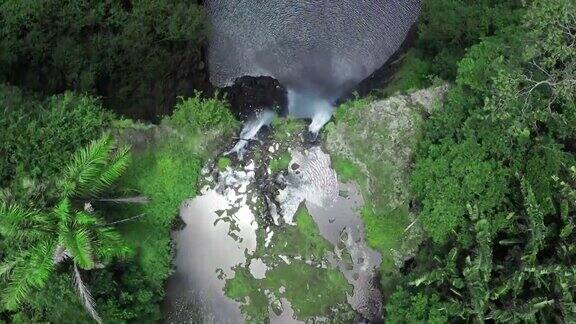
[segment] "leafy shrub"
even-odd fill
[[[432,321],[440,313],[447,322],[574,322],[576,318],[573,261],[575,257],[576,236],[574,232],[576,163],[575,128],[563,126],[572,121],[576,110],[574,103],[576,69],[575,4],[569,0],[538,1],[527,6],[522,23],[502,17],[503,29],[468,49],[466,55],[458,64],[456,83],[443,107],[427,121],[425,136],[418,151],[412,183],[422,202],[421,222],[430,237],[421,247],[386,308],[392,322]],[[481,1],[476,4],[482,6],[492,2]]]
[[[492,214],[497,212],[508,191],[508,178],[507,171],[499,163],[489,159],[487,152],[483,151],[483,147],[471,141],[457,143],[449,140],[437,145],[429,146],[425,158],[418,162],[412,176],[414,191],[422,200],[424,208],[420,215],[425,228],[436,241],[443,242],[450,233],[456,233],[461,224],[465,222],[466,204],[472,204],[478,207],[481,212]]]
[[[520,21],[522,16],[522,0],[508,0],[504,1],[484,0],[480,1],[472,0],[430,0],[424,2],[419,29],[419,38],[417,42],[417,48],[425,59],[432,62],[432,73],[446,79],[455,79],[457,62],[464,56],[466,48],[478,42],[484,37],[491,36]]]
[[[201,98],[201,93],[197,92],[194,96],[189,98],[183,99],[176,105],[175,110],[169,119],[168,123],[173,126],[182,131],[186,131],[194,134],[216,128],[217,126],[227,134],[236,129],[239,124],[232,114],[229,104],[225,101],[218,99],[217,97],[205,99]]]
[[[68,92],[61,95],[51,97],[42,102],[24,94],[15,87],[0,86],[0,104],[2,116],[0,120],[0,187],[6,186],[12,181],[16,179],[22,180],[26,178],[37,179],[49,179],[60,170],[63,165],[67,162],[73,152],[101,134],[102,130],[106,128],[111,120],[110,115],[103,110],[98,99],[83,95],[78,95]]]

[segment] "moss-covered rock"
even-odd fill
[[[341,181],[356,181],[361,187],[366,202],[362,212],[369,244],[383,254],[382,268],[385,273],[393,271],[410,253],[418,242],[418,226],[412,226],[407,230],[416,217],[410,210],[411,193],[409,187],[409,176],[412,154],[420,136],[420,126],[424,116],[430,113],[442,99],[448,88],[445,84],[432,88],[418,91],[408,95],[401,95],[378,101],[372,101],[366,98],[354,100],[341,105],[337,111],[335,121],[326,126],[326,145],[332,156],[333,164]]]

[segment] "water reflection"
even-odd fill
[[[261,281],[279,265],[268,260],[286,258],[284,264],[290,264],[290,260],[283,255],[270,256],[274,253],[274,237],[287,230],[281,226],[262,227],[262,233],[258,236],[260,216],[255,214],[259,199],[258,190],[262,187],[255,183],[255,166],[252,160],[246,167],[219,172],[208,187],[202,191],[202,195],[184,203],[181,209],[181,217],[187,226],[173,235],[177,248],[175,259],[175,272],[168,282],[166,301],[164,307],[167,322],[244,323],[244,317],[240,309],[246,302],[241,303],[227,297],[224,291],[226,281],[236,277],[233,268],[246,267],[252,280]],[[363,224],[358,211],[364,202],[356,185],[339,183],[335,171],[331,168],[329,155],[325,154],[319,146],[307,150],[296,148],[292,150],[293,160],[283,179],[285,187],[275,199],[279,202],[279,210],[285,223],[293,223],[293,216],[301,202],[305,203],[321,234],[334,249],[318,264],[340,270],[346,279],[354,288],[352,295],[347,296],[348,303],[365,318],[378,319],[381,315],[381,295],[374,281],[374,271],[379,267],[381,259],[379,254],[367,247]],[[269,299],[268,317],[272,323],[298,323],[292,305],[295,301],[287,299],[280,287],[279,295]],[[295,260],[304,260],[297,256],[291,256]]]

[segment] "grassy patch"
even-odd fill
[[[286,141],[306,128],[306,124],[303,120],[299,119],[289,118],[281,118],[279,117],[274,119],[271,125],[274,129],[273,136],[274,140],[280,142]]]
[[[220,157],[217,162],[218,168],[219,170],[223,171],[230,166],[232,162],[230,158],[226,157]]]
[[[292,157],[290,153],[288,152],[283,152],[280,156],[276,158],[271,160],[269,164],[269,167],[272,173],[275,173],[280,171],[285,170],[289,167]]]
[[[366,177],[362,172],[359,166],[358,166],[349,160],[336,155],[332,157],[332,165],[335,170],[336,171],[340,181],[345,182],[355,181],[360,184],[365,183]]]
[[[174,219],[178,214],[180,205],[184,200],[195,196],[197,191],[196,185],[202,164],[202,159],[192,151],[181,151],[177,140],[172,139],[169,143],[152,147],[142,152],[135,154],[134,161],[129,171],[123,179],[122,187],[146,196],[151,200],[148,204],[141,206],[130,206],[134,209],[131,214],[145,213],[147,215],[137,221],[122,224],[121,229],[127,241],[140,251],[139,256],[143,271],[152,279],[163,281],[169,273],[171,256],[170,239],[170,233]]]

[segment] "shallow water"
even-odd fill
[[[246,261],[245,252],[249,253],[255,249],[256,243],[254,216],[247,206],[240,208],[232,215],[228,215],[225,210],[234,208],[228,199],[214,190],[210,191],[192,200],[186,202],[182,208],[180,214],[186,225],[183,230],[174,233],[174,240],[177,246],[175,261],[176,270],[169,280],[167,288],[167,305],[168,322],[179,322],[186,321],[195,316],[195,312],[200,311],[205,319],[209,319],[216,323],[243,323],[242,316],[238,303],[224,296],[223,291],[225,278],[233,275],[232,267],[238,264],[242,264]],[[237,222],[239,230],[234,231],[231,227],[231,220],[225,220],[226,216],[233,216]],[[230,234],[238,235],[237,239]],[[196,307],[187,307],[192,304]]]
[[[203,194],[184,203],[181,209],[181,216],[186,226],[174,234],[177,250],[175,261],[176,270],[168,283],[167,296],[164,309],[167,322],[179,322],[240,323],[245,320],[241,308],[247,301],[241,303],[227,297],[224,290],[227,281],[235,276],[234,270],[236,266],[247,267],[254,280],[264,280],[267,274],[280,264],[253,256],[257,249],[264,249],[264,256],[274,249],[271,237],[280,233],[285,225],[265,229],[256,204],[260,197],[254,175],[254,163],[250,162],[246,167],[235,170],[229,168],[212,181],[210,187],[204,189]],[[352,294],[347,297],[349,304],[365,318],[374,319],[381,315],[381,295],[373,281],[375,268],[380,264],[380,256],[366,246],[363,225],[359,215],[359,209],[362,205],[362,197],[354,184],[343,184],[338,182],[336,173],[330,166],[330,158],[318,146],[307,150],[296,148],[292,150],[293,162],[298,164],[298,168],[289,167],[284,176],[285,188],[276,199],[280,201],[279,210],[287,224],[291,224],[298,205],[304,201],[321,234],[333,247],[319,266],[339,269],[354,288]],[[282,287],[279,294],[269,300],[270,306],[278,302],[278,312],[269,306],[268,315],[272,323],[298,323],[291,300],[282,294]],[[285,264],[290,264],[291,260],[301,260],[296,256],[278,255],[276,259]],[[259,226],[267,233],[259,237],[257,233]],[[338,194],[347,191],[346,197]]]

